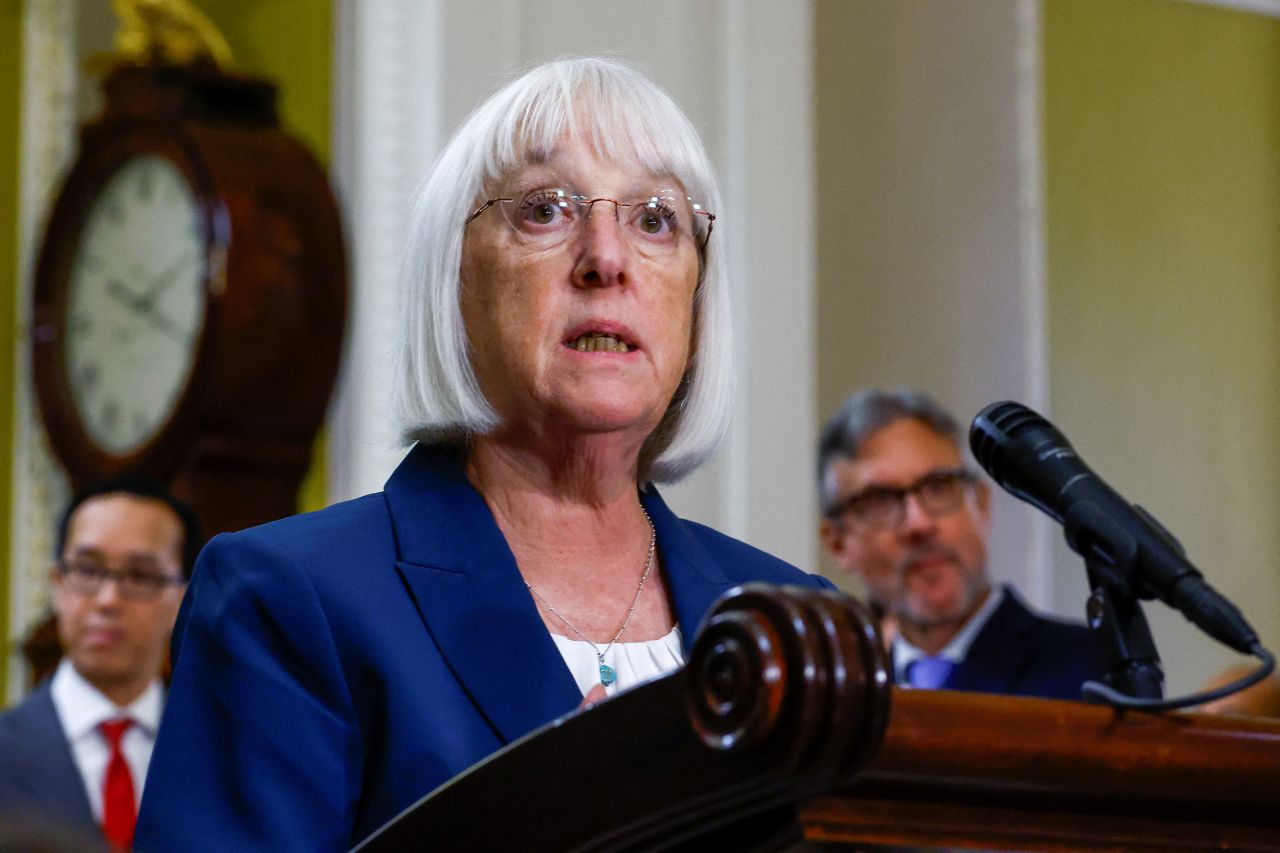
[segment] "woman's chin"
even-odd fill
[[[661,413],[654,414],[653,407],[643,405],[633,399],[621,400],[611,397],[604,398],[564,399],[559,401],[550,419],[565,438],[575,433],[585,440],[599,436],[616,435],[620,437],[632,435],[646,436],[655,428]]]

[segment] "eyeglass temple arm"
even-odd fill
[[[468,216],[463,225],[468,224],[490,207],[499,202],[510,202],[514,200],[510,198],[493,198],[485,201],[483,205],[478,208]]]

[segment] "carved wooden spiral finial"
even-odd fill
[[[838,593],[802,588],[749,584],[730,591],[714,605],[689,656],[686,695],[693,727],[704,742],[715,749],[765,754],[778,771],[828,779],[850,778],[878,749],[888,720],[890,687],[888,661],[869,614],[857,601]]]

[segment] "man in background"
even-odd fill
[[[54,565],[50,573],[53,607],[64,656],[53,676],[39,685],[24,702],[0,716],[0,815],[20,816],[29,823],[36,816],[56,826],[99,830],[117,849],[128,849],[163,703],[163,690],[160,678],[171,633],[185,585],[202,542],[198,524],[191,510],[158,485],[131,475],[100,484],[78,494],[64,512],[59,526]]]
[[[890,647],[898,685],[1079,700],[1081,683],[1102,676],[1087,629],[1034,614],[1009,587],[992,588],[987,571],[987,543],[990,530],[990,488],[963,461],[960,429],[953,417],[925,395],[915,391],[867,389],[851,395],[822,431],[819,450],[822,542],[840,567],[863,580],[873,609],[894,629]]]

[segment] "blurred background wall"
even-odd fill
[[[1044,4],[1044,125],[1048,262],[1049,384],[1053,416],[1081,453],[1127,498],[1146,507],[1178,536],[1209,579],[1242,607],[1273,649],[1280,640],[1280,228],[1280,19],[1207,6],[1156,0],[1053,0]],[[1162,605],[1148,609],[1172,685],[1185,687],[1232,658]],[[1079,562],[1062,544],[1055,553],[1054,604],[1079,614],[1073,576]]]
[[[678,509],[809,568],[823,566],[817,546],[812,452],[816,430],[847,393],[865,384],[912,384],[933,392],[966,422],[983,404],[1008,396],[1044,410],[1112,484],[1166,522],[1214,583],[1238,601],[1272,647],[1280,645],[1280,457],[1270,436],[1280,424],[1276,333],[1280,314],[1280,2],[1196,3],[1179,0],[865,0],[652,2],[644,6],[562,0],[199,0],[231,44],[240,68],[280,83],[284,122],[331,166],[352,248],[353,304],[342,383],[300,506],[305,509],[378,488],[400,454],[379,409],[401,223],[409,193],[443,141],[479,98],[530,62],[565,54],[608,53],[640,66],[673,94],[703,133],[724,185],[726,201],[714,238],[736,269],[741,394],[732,441],[713,464],[669,493]],[[0,399],[11,401],[0,426],[0,477],[0,628],[11,643],[4,664],[10,699],[23,684],[13,645],[44,606],[50,519],[63,497],[31,409],[26,361],[29,263],[50,189],[73,151],[75,125],[96,109],[95,82],[79,71],[79,61],[110,46],[109,0],[0,0],[0,327],[13,332],[0,349]],[[1086,592],[1082,570],[1051,524],[1012,499],[999,501],[991,568],[1042,607],[1079,617]],[[1231,658],[1151,607],[1172,690],[1193,687]]]

